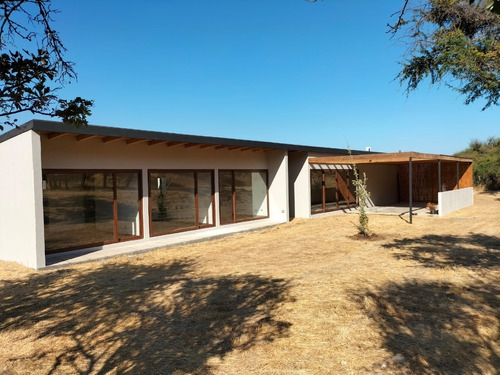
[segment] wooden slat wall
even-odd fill
[[[417,164],[413,163],[413,200],[416,202],[432,202],[437,201],[438,183],[437,164],[427,163]],[[405,202],[409,202],[409,168],[408,164],[400,164],[398,169],[400,196],[401,201]]]
[[[413,163],[413,200],[416,202],[432,202],[437,203],[438,193],[438,166],[437,162],[432,162],[428,163]],[[441,181],[443,190],[453,190],[457,189],[456,162],[447,162],[441,161]],[[409,201],[409,164],[400,164],[398,168],[400,200],[404,202]],[[472,187],[472,164],[466,163],[460,163],[460,188]]]

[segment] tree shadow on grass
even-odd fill
[[[500,265],[500,238],[481,234],[469,234],[471,235],[459,236],[427,235],[422,237],[414,238],[397,239],[388,244],[384,244],[383,247],[398,250],[393,255],[398,259],[417,261],[426,267],[433,267],[437,268],[448,267],[488,268]]]
[[[31,332],[30,340],[36,345],[29,358],[8,358],[7,369],[24,370],[15,366],[36,366],[37,372],[47,374],[58,373],[103,374],[112,371],[119,373],[160,373],[165,374],[210,373],[210,358],[222,357],[235,350],[246,350],[260,342],[286,337],[291,323],[278,320],[275,316],[277,309],[283,304],[291,301],[288,282],[282,279],[265,278],[257,275],[202,276],[191,274],[194,266],[189,260],[158,265],[104,264],[92,270],[85,271],[69,269],[33,274],[26,279],[0,282],[0,332]],[[36,344],[45,339],[57,344],[51,347]]]
[[[467,287],[459,286],[444,282],[408,282],[401,284],[391,282],[378,289],[355,294],[355,299],[377,325],[381,333],[384,347],[392,354],[367,370],[371,372],[381,371],[381,367],[387,366],[402,374],[497,374],[500,367],[500,285],[480,283]]]

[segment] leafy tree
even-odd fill
[[[418,3],[414,8],[410,8],[412,2],[406,0],[397,15],[397,22],[393,25],[389,25],[389,31],[394,35],[402,32],[410,46],[402,64],[402,69],[398,76],[401,84],[406,85],[407,94],[416,89],[426,78],[430,78],[432,84],[443,83],[465,96],[465,104],[469,104],[480,98],[486,101],[483,110],[491,106],[499,104],[500,94],[500,0],[461,1],[457,0],[430,0]]]
[[[53,15],[58,11],[51,8],[51,0],[0,0],[0,118],[0,130],[4,130],[2,125],[15,126],[17,121],[13,116],[25,112],[62,118],[63,122],[77,126],[87,125],[87,116],[91,115],[91,107],[93,102],[80,97],[70,100],[60,99],[57,94],[64,84],[77,78],[72,62],[65,60],[64,55],[66,50],[57,32],[51,26]]]

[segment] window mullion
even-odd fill
[[[113,211],[114,241],[118,241],[119,240],[118,235],[118,212],[117,191],[117,185],[116,172],[112,172],[113,180]],[[106,179],[105,173],[104,175],[104,179]]]
[[[194,184],[195,204],[195,226],[198,230],[199,226],[199,204],[198,197],[199,199],[198,192],[198,173],[196,172],[193,173],[194,177]]]

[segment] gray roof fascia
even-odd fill
[[[6,140],[14,137],[29,130],[44,132],[65,133],[79,135],[93,135],[107,137],[115,137],[141,139],[164,141],[209,144],[231,146],[251,147],[282,150],[312,152],[317,153],[334,153],[342,155],[348,155],[347,149],[321,147],[257,141],[215,137],[191,135],[163,132],[141,130],[113,127],[91,125],[78,128],[61,122],[42,120],[32,120],[0,136],[0,143]],[[371,152],[352,150],[352,154],[357,154],[374,153]]]
[[[17,136],[30,130],[33,130],[33,120],[30,121],[11,130],[5,133],[1,134],[0,135],[0,143],[1,143]]]

